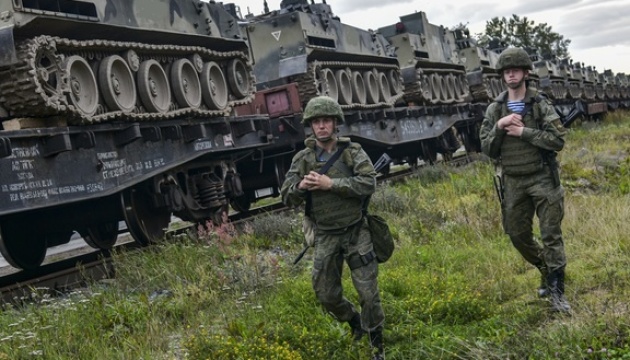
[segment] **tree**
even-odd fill
[[[564,36],[552,31],[552,27],[545,23],[537,24],[526,17],[521,18],[517,15],[513,14],[510,19],[494,17],[490,21],[486,22],[485,33],[477,34],[477,42],[483,46],[492,46],[496,47],[498,43],[502,47],[512,46],[537,49],[540,56],[546,59],[561,58],[565,58],[569,56],[568,47],[571,42],[571,39],[564,39]]]

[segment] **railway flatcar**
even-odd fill
[[[138,243],[145,245],[162,237],[173,215],[194,223],[221,216],[230,202],[243,196],[236,164],[247,161],[253,168],[258,164],[254,154],[273,143],[267,115],[234,116],[234,108],[254,100],[254,76],[247,45],[237,21],[221,4],[190,0],[14,0],[0,2],[0,122],[0,252],[13,267],[32,270],[42,263],[49,247],[67,243],[75,231],[90,245],[99,249],[110,249],[117,240],[121,220]]]

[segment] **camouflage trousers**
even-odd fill
[[[357,311],[352,303],[343,296],[342,279],[342,272],[344,261],[351,265],[351,279],[358,294],[361,310],[361,321],[363,329],[369,331],[383,325],[384,317],[377,280],[378,274],[378,264],[375,257],[368,261],[370,254],[374,254],[369,231],[363,219],[360,231],[354,226],[338,232],[325,232],[317,231],[315,237],[315,250],[312,283],[316,296],[325,309],[334,316],[337,320],[345,322],[349,321]]]
[[[566,266],[566,260],[561,225],[564,214],[564,190],[561,185],[555,186],[553,176],[549,168],[546,166],[539,172],[531,175],[521,176],[504,175],[505,201],[503,209],[503,220],[505,231],[509,236],[514,246],[527,261],[538,267],[546,267],[550,272]],[[538,217],[542,244],[535,240],[533,236],[533,217],[535,213]]]

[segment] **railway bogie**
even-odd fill
[[[240,179],[236,170],[238,161],[244,161],[246,155],[269,143],[269,123],[267,117],[251,115],[234,118],[213,118],[206,120],[175,120],[147,123],[125,123],[59,128],[26,129],[0,132],[2,143],[8,145],[0,156],[1,203],[0,216],[1,249],[4,257],[15,267],[31,268],[41,261],[40,253],[48,247],[69,241],[73,231],[80,233],[90,245],[99,248],[110,248],[118,235],[118,221],[124,221],[135,240],[142,244],[151,243],[162,236],[173,215],[190,222],[201,222],[207,219],[220,219],[221,213],[227,210],[230,200],[241,195],[237,190]],[[56,235],[54,239],[48,238],[51,233]],[[37,252],[24,249],[35,248]],[[38,248],[33,243],[43,246]]]

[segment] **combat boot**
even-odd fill
[[[549,274],[546,266],[544,265],[539,265],[537,267],[541,274],[540,285],[537,290],[538,295],[540,298],[544,298],[549,296],[549,294],[548,281],[547,281]]]
[[[564,282],[565,276],[564,268],[559,268],[549,273],[548,280],[548,286],[552,310],[552,311],[562,313],[570,313],[571,309],[570,305],[566,299],[564,294],[565,290]]]
[[[351,333],[354,341],[360,341],[365,334],[366,334],[366,332],[362,327],[361,322],[361,318],[359,313],[355,313],[351,319],[348,323],[350,325],[351,329]]]
[[[382,327],[379,327],[374,330],[370,332],[370,343],[373,353],[372,360],[385,360],[384,354],[383,339],[383,331]]]

